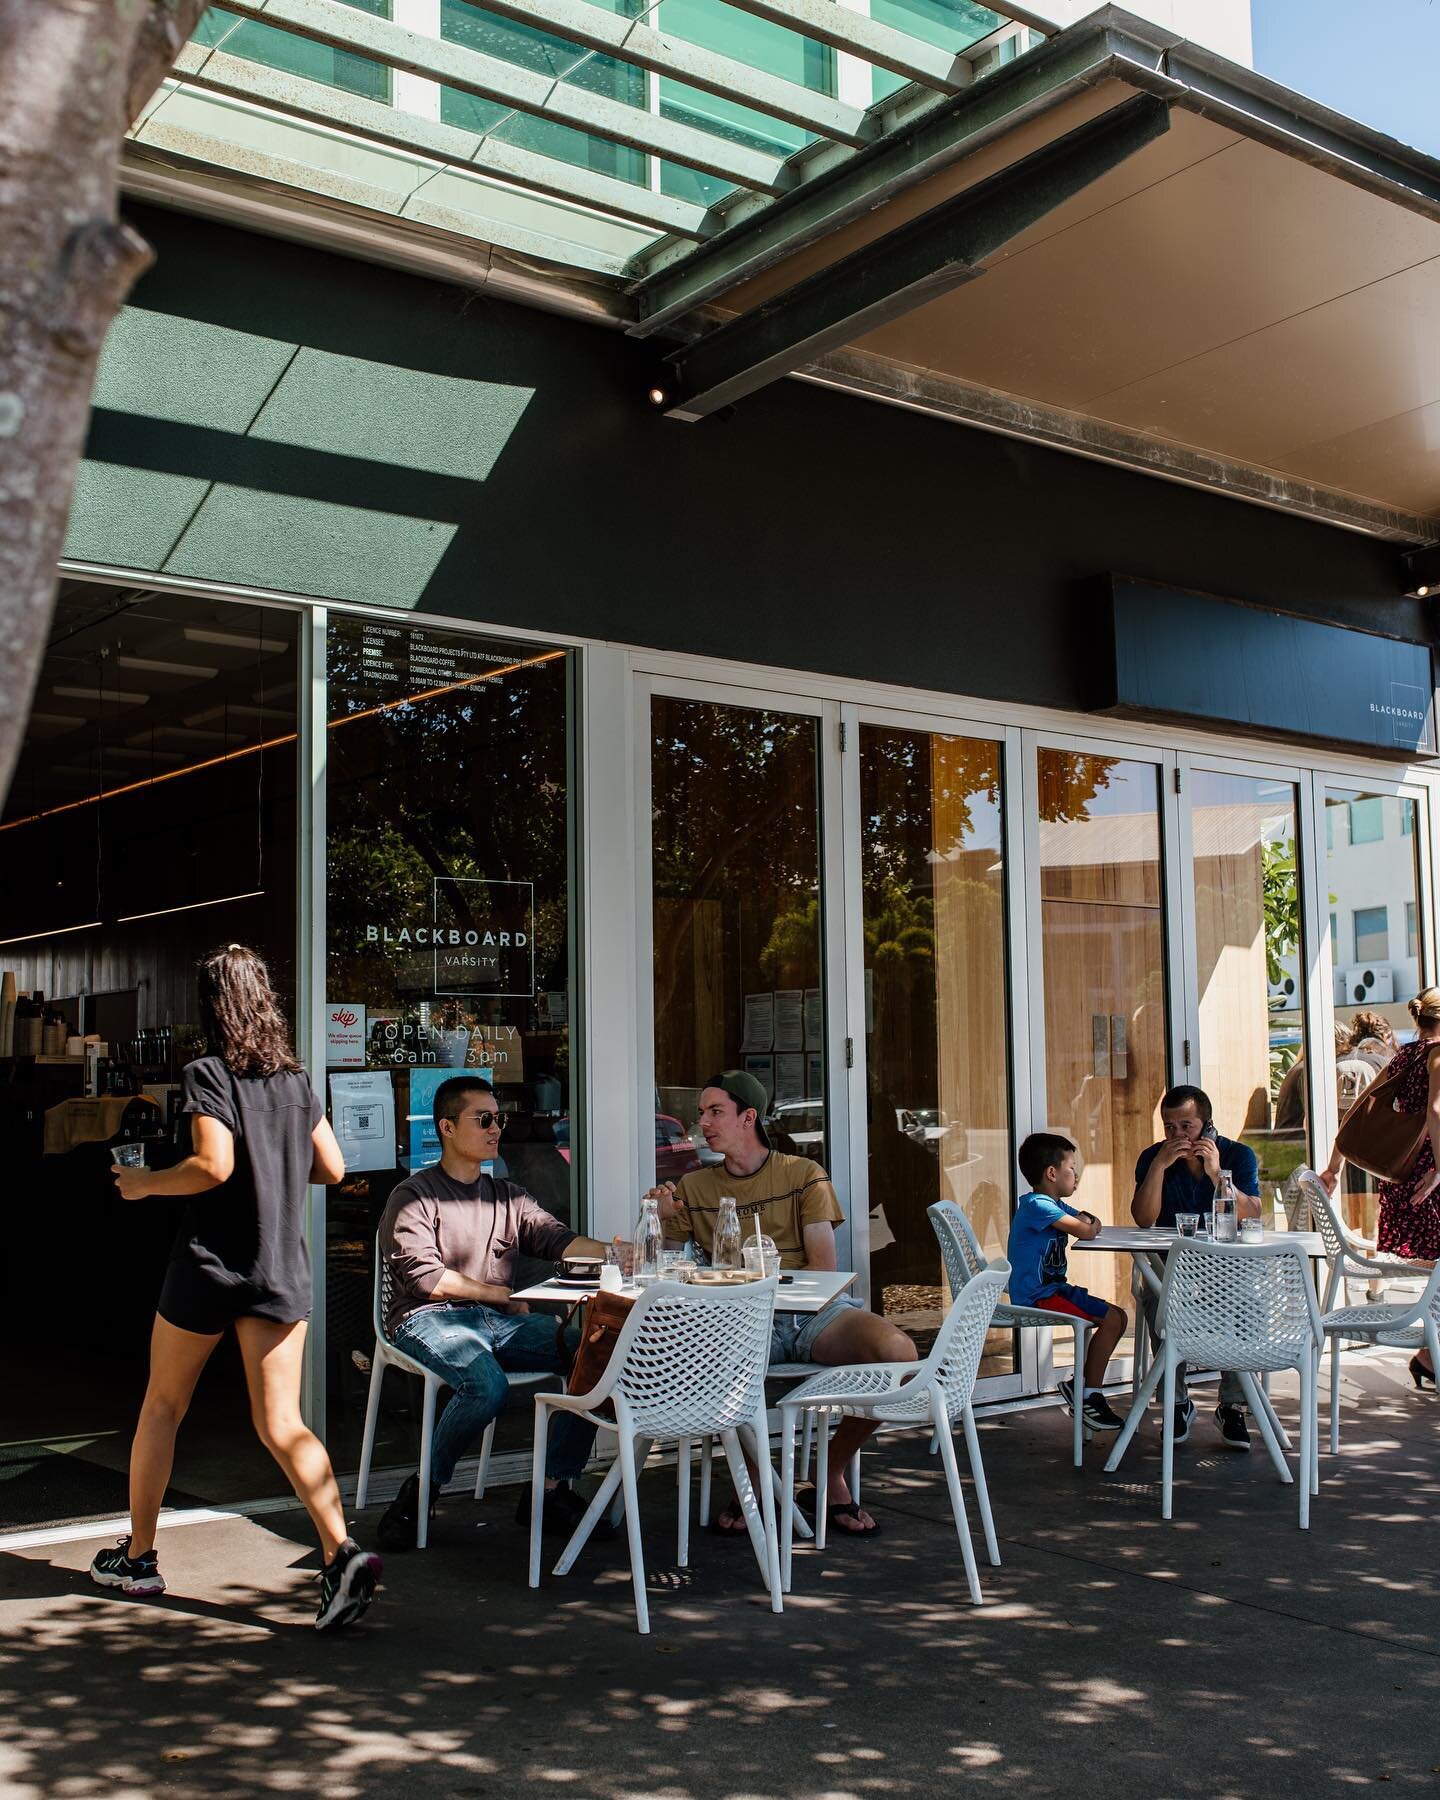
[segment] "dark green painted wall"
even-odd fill
[[[1395,550],[1351,534],[795,382],[781,382],[720,421],[681,426],[646,412],[644,352],[618,334],[162,210],[130,213],[160,254],[108,345],[68,549],[74,557],[341,598],[1066,708],[1082,705],[1083,628],[1074,584],[1106,569],[1422,640],[1428,626],[1421,604],[1400,599]]]

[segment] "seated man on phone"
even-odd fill
[[[434,1096],[433,1115],[441,1146],[440,1162],[413,1173],[393,1189],[380,1220],[378,1253],[388,1262],[392,1283],[386,1331],[397,1348],[438,1375],[453,1392],[433,1431],[430,1510],[466,1450],[478,1442],[507,1399],[506,1371],[567,1374],[574,1348],[557,1348],[555,1319],[534,1314],[511,1297],[518,1254],[548,1259],[572,1256],[604,1257],[606,1246],[576,1234],[517,1184],[483,1172],[498,1154],[504,1121],[491,1086],[475,1074],[461,1074],[441,1082]],[[586,1467],[596,1428],[574,1415],[561,1413],[552,1424],[544,1505],[544,1529],[572,1531],[587,1505],[569,1485]],[[418,1522],[419,1480],[411,1474],[380,1521],[378,1540],[389,1553],[414,1546]],[[526,1487],[517,1509],[517,1521],[529,1525],[531,1495]]]
[[[692,1239],[709,1259],[722,1195],[735,1198],[743,1238],[758,1228],[775,1242],[783,1268],[837,1269],[835,1226],[845,1219],[826,1171],[811,1159],[771,1149],[761,1117],[768,1100],[760,1081],[745,1071],[729,1070],[710,1078],[699,1097],[700,1126],[708,1146],[725,1160],[657,1186],[645,1197],[656,1199],[667,1239]],[[905,1333],[864,1308],[858,1299],[842,1294],[815,1314],[775,1313],[770,1363],[812,1362],[829,1365],[916,1361],[916,1345]],[[844,1475],[849,1461],[876,1427],[862,1419],[846,1418],[837,1427],[829,1443],[827,1516],[830,1529],[854,1536],[875,1536],[880,1528],[871,1515],[854,1501]],[[741,1507],[735,1501],[717,1517],[714,1528],[723,1535],[747,1536]]]
[[[1132,1214],[1137,1227],[1175,1227],[1177,1214],[1203,1214],[1212,1210],[1223,1170],[1231,1174],[1236,1192],[1238,1218],[1260,1216],[1258,1161],[1245,1143],[1219,1136],[1212,1122],[1212,1103],[1202,1089],[1185,1084],[1170,1089],[1159,1103],[1165,1139],[1145,1149],[1137,1159]],[[1245,1418],[1243,1387],[1234,1372],[1222,1372],[1215,1418],[1223,1442],[1231,1449],[1248,1453],[1252,1444]],[[1177,1365],[1177,1396],[1171,1428],[1176,1443],[1186,1440],[1196,1409],[1187,1392],[1185,1365]],[[1147,1281],[1142,1287],[1141,1302],[1154,1344],[1157,1340],[1154,1328],[1158,1297]]]

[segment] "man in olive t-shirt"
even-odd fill
[[[693,1239],[709,1255],[722,1196],[734,1197],[743,1237],[752,1232],[758,1215],[761,1232],[773,1238],[785,1267],[834,1270],[837,1266],[834,1227],[845,1219],[826,1172],[810,1159],[771,1150],[760,1116],[767,1099],[761,1084],[746,1072],[731,1069],[709,1080],[700,1096],[700,1126],[708,1146],[725,1160],[653,1189],[668,1239]],[[827,1365],[914,1361],[918,1357],[913,1339],[843,1294],[814,1315],[776,1312],[770,1362],[814,1362]],[[830,1527],[853,1535],[874,1535],[879,1529],[871,1515],[854,1503],[844,1474],[851,1457],[877,1427],[860,1418],[843,1419],[831,1437],[828,1465]],[[734,1502],[717,1520],[718,1529],[746,1535],[740,1505]]]

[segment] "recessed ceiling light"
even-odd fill
[[[213,679],[220,673],[217,667],[123,655],[115,659],[118,666],[143,672],[192,678],[198,681]]]
[[[55,686],[50,691],[58,697],[103,701],[132,705],[147,703],[151,697],[148,693],[116,689],[86,688],[66,686]]]
[[[276,654],[287,650],[292,647],[287,640],[268,638],[196,627],[184,627],[184,635],[187,641],[268,654]]]

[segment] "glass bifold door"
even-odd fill
[[[652,897],[640,927],[642,965],[652,969],[640,1041],[654,1043],[653,1079],[642,1083],[641,1142],[663,1180],[711,1158],[695,1124],[699,1087],[720,1068],[746,1067],[767,1089],[771,1141],[826,1165],[847,1216],[840,1249],[872,1305],[927,1345],[950,1299],[928,1208],[941,1199],[961,1206],[987,1255],[1003,1254],[1020,1179],[1014,1152],[1027,1130],[1053,1128],[1080,1147],[1079,1204],[1105,1221],[1127,1222],[1137,1156],[1160,1136],[1159,1099],[1173,1082],[1201,1085],[1213,1099],[1217,1130],[1256,1151],[1266,1209],[1299,1164],[1324,1161],[1360,1062],[1409,1027],[1404,1005],[1431,970],[1425,790],[1402,783],[1342,781],[1325,773],[644,676],[639,697],[649,730],[640,765],[642,889]],[[991,1398],[1048,1388],[1057,1373],[1043,1339],[992,1331],[980,1391]],[[1076,1252],[1071,1278],[1129,1306],[1128,1260]],[[1374,1199],[1363,1180],[1348,1182],[1344,1202],[1357,1225],[1372,1226]]]

